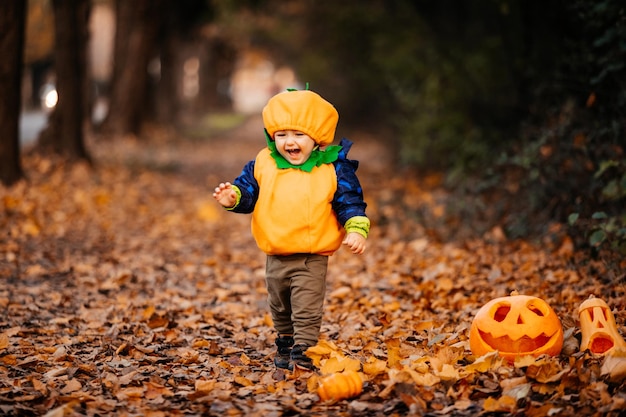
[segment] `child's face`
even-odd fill
[[[288,130],[274,132],[274,140],[278,151],[287,161],[293,165],[301,165],[308,160],[316,145],[315,141],[309,136],[299,131]]]

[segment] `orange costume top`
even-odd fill
[[[267,147],[258,154],[254,169],[254,176],[260,186],[258,197],[252,216],[252,232],[259,248],[268,254],[311,253],[330,255],[340,247],[345,232],[333,212],[331,204],[337,188],[337,179],[333,164],[325,164],[314,168],[310,173],[295,169],[276,169],[276,164]]]

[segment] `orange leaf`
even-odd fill
[[[0,336],[0,350],[2,350],[6,349],[9,345],[9,338],[7,334],[5,333],[1,333]]]
[[[216,381],[214,380],[196,380],[195,383],[195,391],[199,393],[208,393],[212,391],[215,387],[216,385]]]
[[[485,400],[483,404],[483,410],[486,412],[510,412],[514,410],[516,406],[516,401],[514,398],[507,395],[504,395],[497,399],[490,397]]]

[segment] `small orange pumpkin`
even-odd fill
[[[471,325],[470,332],[470,348],[474,355],[481,356],[489,352],[498,351],[499,355],[513,362],[516,357],[526,355],[538,356],[542,354],[559,355],[563,345],[563,332],[560,320],[552,308],[542,299],[534,296],[520,295],[514,291],[511,295],[494,299],[485,304],[477,313]]]
[[[321,401],[327,401],[329,400],[336,401],[356,396],[360,394],[362,390],[363,382],[358,372],[354,371],[344,371],[339,373],[335,373],[323,379],[317,391],[319,397]]]
[[[580,305],[578,311],[582,336],[580,348],[582,351],[588,350],[595,354],[603,355],[608,353],[614,349],[626,350],[626,342],[619,334],[614,316],[606,302],[601,299],[592,296]]]

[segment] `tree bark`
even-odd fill
[[[102,132],[109,134],[139,134],[147,104],[147,91],[149,80],[147,68],[155,49],[155,42],[160,22],[158,11],[161,1],[145,0],[138,0],[132,1],[116,0],[116,32],[112,89],[108,114],[101,127]]]
[[[169,33],[169,36],[165,36],[161,41],[160,60],[160,66],[161,72],[157,91],[154,94],[155,113],[157,121],[167,124],[172,124],[177,122],[178,118],[178,113],[181,106],[179,94],[178,81],[181,77],[181,71],[178,69],[180,61],[180,56],[179,52],[183,47],[181,40],[176,34]]]
[[[11,185],[23,177],[20,159],[19,126],[19,120],[21,108],[21,77],[23,69],[23,60],[26,2],[22,0],[5,0],[0,2],[0,54],[2,58],[0,60],[0,94],[0,182],[6,185]]]
[[[73,159],[91,160],[84,145],[83,125],[88,122],[88,87],[86,49],[88,33],[89,0],[53,0],[53,6],[55,18],[55,60],[56,86],[59,96],[57,105],[49,118],[49,124],[39,137],[39,143],[40,147]]]
[[[206,108],[213,110],[232,110],[232,103],[226,92],[219,90],[224,88],[224,83],[228,83],[235,68],[237,54],[233,45],[229,44],[227,40],[217,36],[207,39],[206,47],[208,51],[208,58],[203,72],[200,77],[201,83],[200,89],[202,97],[206,97]]]

